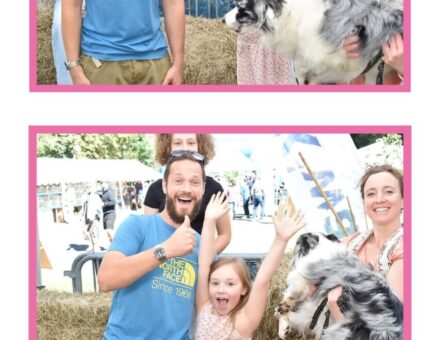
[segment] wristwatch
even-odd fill
[[[158,245],[154,247],[154,249],[153,254],[156,259],[161,263],[163,263],[167,261],[166,253],[164,248],[160,245]]]
[[[78,59],[79,60],[71,61],[65,61],[64,63],[67,71],[68,70],[69,70],[75,67],[80,65],[80,60]]]

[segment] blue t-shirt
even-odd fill
[[[159,0],[91,0],[87,2],[82,25],[81,49],[84,54],[106,61],[138,60],[157,59],[164,57],[167,53],[167,46],[162,32],[160,29],[160,21]]]
[[[114,292],[108,323],[106,327],[103,339],[138,340],[174,340],[189,339],[189,330],[193,315],[198,266],[198,256],[200,237],[196,232],[196,247],[192,253],[183,257],[172,258],[127,287]],[[130,256],[151,248],[165,241],[175,232],[175,228],[165,223],[159,214],[154,215],[133,215],[127,218],[119,227],[109,251],[118,251]]]

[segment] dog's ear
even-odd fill
[[[333,234],[328,234],[330,235],[326,235],[326,238],[330,240],[331,241],[340,243],[338,242],[340,242],[337,236]]]

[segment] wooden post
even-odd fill
[[[349,234],[342,222],[331,202],[323,189],[320,184],[317,180],[301,152],[299,152],[299,155],[306,168],[315,184],[331,210],[335,217],[337,222],[342,230],[346,236],[349,236]]]

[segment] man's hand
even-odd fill
[[[91,85],[91,84],[89,80],[86,76],[82,67],[83,66],[78,65],[70,70],[70,74],[72,79],[73,84],[78,85]]]
[[[195,246],[195,231],[191,228],[190,223],[189,217],[185,215],[185,219],[182,225],[177,228],[173,235],[164,242],[163,246],[166,252],[167,258],[172,258],[186,255],[192,253]]]
[[[177,67],[176,65],[172,65],[174,66],[171,66],[167,73],[163,82],[162,85],[178,85],[183,83],[183,68],[181,67]]]

